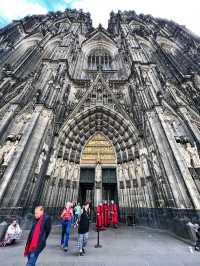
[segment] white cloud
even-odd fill
[[[57,8],[58,11],[64,12],[66,8],[66,6],[62,5],[58,5]]]
[[[11,21],[14,19],[22,18],[25,16],[35,14],[44,14],[48,12],[48,10],[47,10],[39,4],[37,3],[31,3],[25,0],[2,0],[0,6],[0,11],[1,15],[9,21]]]
[[[104,27],[107,27],[107,22],[109,18],[109,14],[112,10],[116,12],[116,11],[121,10],[135,10],[137,13],[150,14],[156,17],[167,18],[165,19],[173,20],[181,25],[185,25],[196,34],[200,35],[199,19],[200,1],[194,0],[167,0],[165,1],[157,0],[99,0],[81,0],[74,3],[74,7],[78,9],[82,9],[90,12],[92,17],[93,23],[95,27],[100,23],[102,23]]]

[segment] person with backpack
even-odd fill
[[[85,248],[87,244],[89,231],[89,204],[90,203],[86,202],[83,207],[81,211],[81,214],[78,227],[78,240],[77,244],[79,252],[79,255],[82,256],[85,254]]]
[[[73,217],[73,213],[72,204],[71,202],[67,202],[67,203],[63,211],[62,210],[61,219],[62,229],[61,242],[61,246],[64,250],[66,253],[68,250],[68,245],[70,234],[70,229]]]

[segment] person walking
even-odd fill
[[[24,256],[28,256],[28,261],[26,265],[27,266],[35,266],[39,255],[45,247],[46,245],[46,241],[50,233],[51,229],[51,219],[47,214],[46,216],[45,210],[43,206],[39,206],[35,208],[35,219],[33,223],[32,228],[29,234],[25,248],[24,252]]]
[[[74,210],[74,226],[75,228],[78,224],[79,218],[80,220],[81,212],[81,206],[79,202],[75,207]]]
[[[81,214],[79,222],[78,231],[78,245],[79,255],[82,256],[85,254],[85,248],[87,244],[88,239],[89,227],[89,204],[87,201],[83,207],[82,211],[81,209]]]
[[[66,253],[68,250],[68,245],[70,234],[70,229],[73,217],[73,213],[72,204],[71,202],[67,202],[67,203],[61,215],[62,231],[61,242],[61,246],[64,250]]]

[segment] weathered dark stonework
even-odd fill
[[[121,210],[126,214],[131,210],[142,209],[148,210],[157,208],[169,210],[183,209],[200,210],[200,160],[199,156],[200,140],[200,39],[190,33],[187,29],[172,22],[143,15],[137,15],[134,11],[111,13],[107,31],[100,25],[97,29],[93,29],[90,14],[74,10],[68,10],[40,16],[31,16],[15,22],[0,30],[0,194],[1,207],[17,207],[28,208],[40,204],[50,207],[61,208],[67,200],[78,201],[81,153],[88,140],[98,132],[104,135],[113,145],[116,155],[116,165],[112,166],[116,169],[118,198]]]

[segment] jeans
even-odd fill
[[[88,233],[84,233],[86,234],[78,234],[77,249],[78,247],[79,252],[82,252],[83,250],[83,248],[85,248],[87,244],[88,238]]]
[[[76,225],[80,217],[79,214],[75,214],[74,217],[74,219],[73,224]]]
[[[69,238],[70,234],[71,220],[68,220],[64,221],[63,219],[62,224],[62,231],[61,242],[61,246],[62,244],[64,248],[67,248],[68,246]]]
[[[37,258],[38,260],[39,253],[37,252],[30,252],[28,256],[28,261],[26,265],[27,266],[35,266],[36,264]]]

